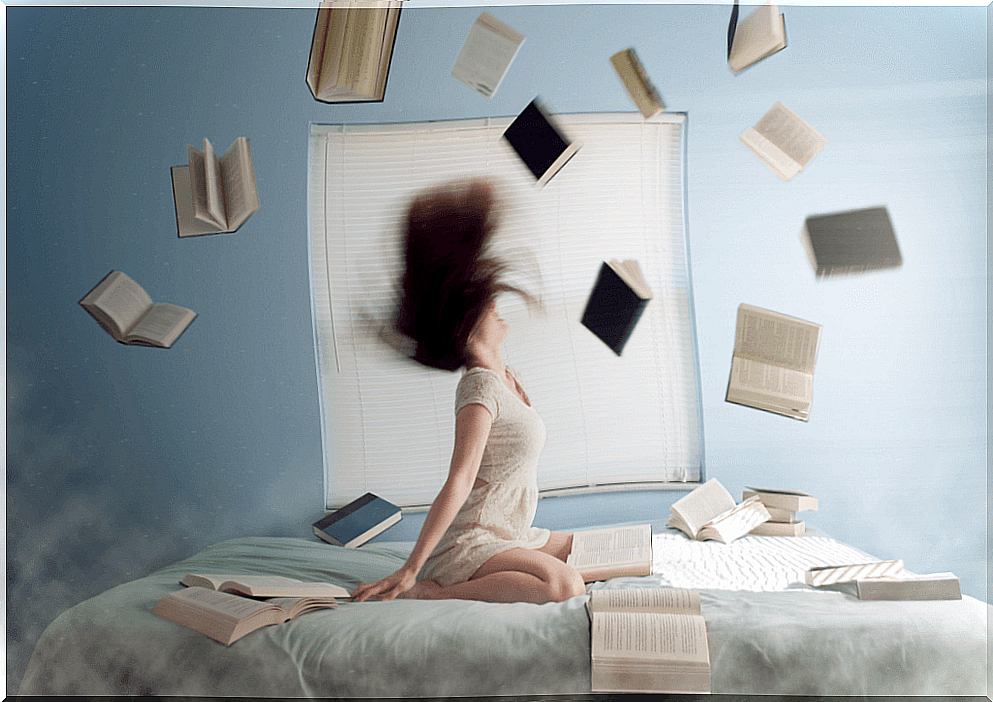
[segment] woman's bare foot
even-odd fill
[[[419,581],[411,588],[405,592],[400,594],[398,598],[415,599],[434,599],[433,595],[443,588],[436,580],[430,579]]]

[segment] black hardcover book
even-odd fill
[[[331,544],[348,547],[357,547],[381,533],[401,519],[401,508],[371,493],[366,494],[313,524],[313,530],[315,535]]]
[[[581,142],[569,142],[555,125],[536,99],[532,101],[506,129],[503,136],[535,177],[539,185],[543,186],[574,156],[581,146]]]
[[[903,262],[890,219],[885,206],[864,209],[807,217],[804,230],[804,242],[816,274],[820,278],[852,274],[872,270],[899,267]]]
[[[615,261],[602,263],[598,276],[587,303],[581,322],[619,356],[653,295],[642,277],[636,261],[629,260],[622,263]]]

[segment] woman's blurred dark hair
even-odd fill
[[[405,267],[400,286],[400,297],[395,324],[396,330],[414,342],[413,359],[426,366],[453,371],[465,365],[466,342],[489,303],[502,291],[516,292],[532,303],[532,296],[520,288],[500,282],[508,267],[504,262],[487,254],[487,244],[497,225],[493,188],[489,182],[476,180],[465,184],[448,184],[423,193],[414,199],[407,212],[404,247]]]

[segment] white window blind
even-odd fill
[[[556,119],[568,138],[584,143],[576,156],[544,188],[536,188],[533,177],[501,137],[511,118],[377,125],[313,125],[311,130],[309,199],[311,284],[324,447],[326,505],[335,508],[369,490],[406,507],[431,503],[447,474],[454,439],[454,393],[460,374],[428,369],[403,358],[372,334],[368,320],[387,320],[393,311],[396,281],[402,270],[402,225],[409,200],[423,189],[456,179],[486,177],[495,181],[504,206],[492,249],[517,265],[515,280],[540,297],[544,309],[536,314],[513,294],[499,297],[500,315],[511,325],[503,357],[522,374],[529,397],[546,424],[548,437],[538,470],[541,491],[658,485],[702,480],[703,450],[699,381],[684,219],[685,114],[665,114],[647,121],[635,114],[557,115]],[[654,294],[620,358],[578,322],[603,260],[636,258]]]

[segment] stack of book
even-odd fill
[[[750,534],[766,536],[802,536],[805,532],[805,521],[797,519],[797,511],[818,511],[818,500],[809,494],[801,491],[753,488],[749,487],[743,493],[743,499],[758,498],[766,508],[770,515],[770,519],[751,530]]]

